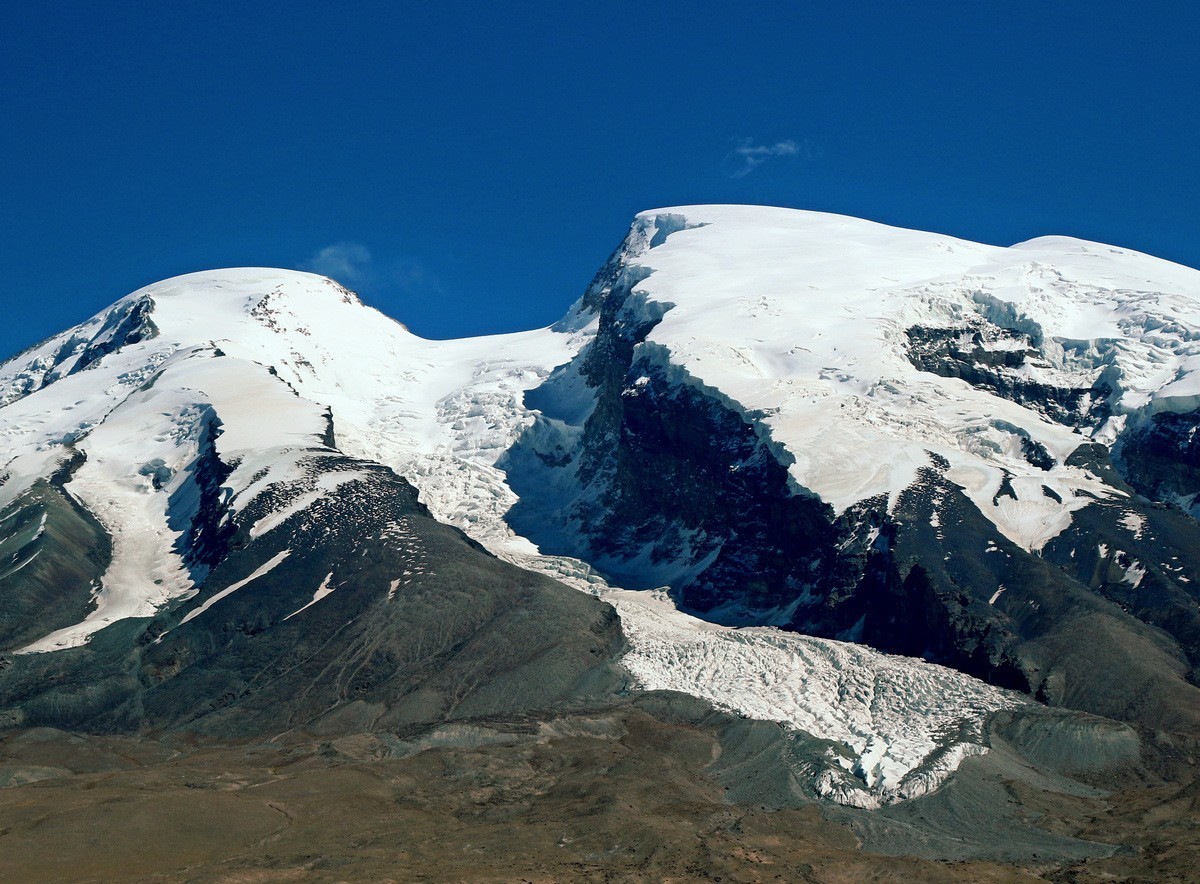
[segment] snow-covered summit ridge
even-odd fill
[[[261,268],[240,268],[189,273],[140,288],[69,331],[50,338],[21,353],[0,368],[0,404],[7,405],[60,379],[95,366],[102,357],[141,344],[138,353],[162,352],[167,349],[226,341],[253,345],[255,335],[245,333],[252,322],[270,327],[272,315],[286,302],[288,312],[301,311],[311,322],[336,311],[336,304],[362,307],[356,296],[331,281],[309,273]]]

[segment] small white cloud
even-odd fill
[[[363,244],[347,241],[343,241],[324,247],[300,265],[302,269],[330,277],[337,281],[352,284],[361,284],[371,275],[372,263],[372,254]]]
[[[738,162],[738,166],[729,175],[733,178],[745,177],[771,158],[803,156],[808,159],[815,158],[817,151],[809,141],[799,143],[793,140],[780,141],[774,144],[756,144],[749,138],[741,140],[733,150],[732,155]]]
[[[320,249],[298,265],[300,269],[324,275],[352,288],[357,292],[371,296],[387,298],[408,297],[439,297],[445,292],[439,279],[418,260],[401,254],[375,254],[365,245],[351,241],[340,241]]]

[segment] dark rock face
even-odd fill
[[[215,441],[220,434],[221,421],[210,408],[202,420],[198,437],[196,458],[189,468],[189,480],[172,494],[169,527],[182,533],[175,547],[191,571],[194,579],[202,581],[209,571],[224,559],[236,529],[227,507],[228,491],[221,487],[233,470],[218,457]]]
[[[1029,365],[1036,365],[1041,355],[1036,338],[1027,333],[1001,327],[979,318],[962,327],[940,328],[914,326],[907,329],[909,361],[917,368],[943,377],[959,378],[974,386],[1036,410],[1052,420],[1070,426],[1097,426],[1110,416],[1111,387],[1101,376],[1090,387],[1058,387],[1024,378],[1017,370]]]
[[[126,309],[114,312],[96,336],[87,343],[70,373],[82,371],[105,356],[126,346],[147,340],[157,335],[157,330],[152,319],[154,303],[151,299],[144,297],[128,305]]]
[[[605,378],[598,404],[583,430],[577,466],[583,492],[564,515],[579,524],[589,543],[589,556],[615,562],[647,554],[651,569],[680,567],[695,574],[676,586],[686,607],[705,613],[730,604],[758,612],[783,608],[804,592],[824,597],[830,592],[812,591],[813,586],[833,588],[854,578],[840,567],[837,546],[848,539],[833,523],[832,509],[813,497],[793,494],[787,483],[787,473],[756,434],[736,413],[691,388],[670,384],[657,369],[641,365],[616,378]],[[636,386],[626,386],[627,374],[647,378]],[[543,469],[557,469],[550,461]]]
[[[65,337],[51,354],[39,360],[30,368],[12,377],[5,399],[6,404],[33,393],[61,378],[86,370],[105,356],[125,346],[135,344],[157,336],[158,330],[153,321],[154,301],[147,297],[143,297],[111,311],[99,330],[89,334],[76,332]],[[14,359],[52,341],[52,337],[14,355]]]
[[[227,556],[214,567],[195,598],[173,604],[152,619],[124,620],[98,633],[84,647],[47,654],[14,656],[0,674],[0,699],[14,723],[106,731],[184,730],[239,737],[298,728],[335,731],[400,730],[433,722],[546,708],[615,684],[609,667],[624,645],[618,620],[608,604],[493,559],[456,530],[431,520],[411,486],[389,470],[327,452],[316,458],[313,477],[332,470],[354,470],[361,475],[267,533],[252,538],[248,528],[277,507],[265,495],[240,514]],[[217,594],[260,571],[260,575],[221,599]]]
[[[1015,647],[1019,637],[1009,620],[999,615],[988,602],[999,581],[986,552],[993,544],[994,529],[937,469],[923,469],[917,483],[901,495],[890,517],[880,518],[879,533],[863,576],[854,589],[856,605],[862,616],[859,632],[862,641],[889,652],[920,657],[953,667],[1000,686],[1029,691],[1029,677],[1022,669]],[[941,532],[932,525],[934,512],[954,526],[953,533]],[[878,501],[878,507],[886,513],[886,501]]]
[[[604,511],[586,522],[594,526],[593,547],[610,556],[637,549],[640,539],[659,536],[651,558],[678,559],[682,553],[703,569],[678,587],[682,602],[690,609],[706,613],[725,606],[736,619],[742,610],[766,612],[785,608],[801,597],[828,599],[857,580],[857,565],[841,553],[855,539],[845,525],[835,524],[832,509],[815,497],[792,493],[785,468],[746,422],[733,411],[688,386],[673,385],[649,366],[635,367],[631,373],[650,372],[648,382],[623,391],[617,420],[621,443],[613,449],[593,448],[610,456]]]
[[[860,525],[836,523],[831,508],[813,496],[793,493],[786,469],[752,424],[698,385],[686,383],[644,341],[670,305],[650,304],[635,289],[645,274],[627,271],[614,258],[583,299],[599,311],[599,332],[575,362],[561,368],[527,401],[550,416],[531,429],[500,462],[521,500],[509,514],[510,523],[547,552],[584,557],[633,587],[672,583],[684,607],[729,622],[819,620],[823,632],[838,634],[852,627],[860,613],[840,606],[859,577],[867,547]],[[585,419],[559,418],[558,404],[566,397],[556,389],[583,390],[589,405]],[[563,500],[551,500],[545,489],[562,487],[564,478],[571,484]],[[578,534],[556,533],[556,526],[575,525]]]
[[[1172,503],[1194,516],[1200,515],[1200,438],[1197,433],[1200,423],[1200,410],[1183,413],[1159,413],[1126,432],[1116,450],[1116,460],[1124,479],[1141,494],[1154,500]]]
[[[1099,500],[1076,512],[1071,526],[1051,541],[1042,553],[1081,583],[1141,621],[1157,628],[1176,641],[1194,682],[1200,662],[1200,585],[1194,576],[1200,572],[1200,534],[1195,521],[1174,507],[1146,501],[1117,477],[1106,450],[1100,446],[1082,446],[1073,456],[1128,496]]]

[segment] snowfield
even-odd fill
[[[873,806],[935,789],[964,757],[984,751],[981,724],[990,713],[1025,701],[948,668],[767,628],[737,629],[709,624],[675,610],[664,594],[613,589],[583,562],[543,555],[504,520],[517,498],[496,462],[536,417],[523,396],[579,353],[596,334],[596,318],[581,304],[552,329],[452,341],[423,340],[328,279],[300,272],[253,268],[194,273],[145,287],[78,327],[17,356],[0,369],[0,508],[62,468],[73,467],[64,487],[113,537],[113,559],[86,619],[24,648],[37,653],[78,646],[105,625],[189,597],[206,574],[186,566],[179,548],[195,499],[185,489],[208,439],[231,472],[223,486],[234,515],[268,489],[301,480],[307,460],[333,450],[390,466],[417,486],[434,516],[460,528],[501,557],[602,596],[617,608],[632,647],[624,663],[639,687],[681,690],[748,717],[780,722],[840,745],[817,790],[845,803]],[[875,495],[898,496],[937,455],[951,464],[946,474],[1010,540],[1033,551],[1061,532],[1101,488],[1088,471],[1063,462],[1088,437],[1107,444],[1146,414],[1200,406],[1200,272],[1128,251],[1053,236],[1003,249],[821,213],[742,206],[668,208],[638,215],[622,252],[624,264],[645,276],[633,291],[663,317],[639,350],[678,383],[698,385],[738,412],[786,463],[796,490],[818,495],[839,511]],[[1101,426],[1076,429],[959,379],[920,371],[905,354],[907,328],[954,329],[978,317],[1041,341],[1043,356],[1030,371],[1040,383],[1087,387],[1103,374],[1113,385],[1112,416]],[[257,537],[339,486],[338,473],[252,526]],[[1045,470],[1023,456],[1022,438],[1036,441],[1055,461]],[[278,557],[188,615],[193,617],[283,560]],[[311,605],[335,589],[327,581],[314,589]],[[1016,497],[995,497],[1006,477]]]

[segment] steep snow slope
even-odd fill
[[[733,630],[679,614],[661,596],[614,591],[582,561],[543,554],[505,521],[518,498],[498,462],[550,409],[565,432],[585,422],[597,401],[574,367],[595,339],[603,291],[595,287],[553,328],[512,335],[441,342],[420,339],[327,279],[289,271],[242,269],[192,274],[146,287],[79,327],[18,356],[0,370],[0,438],[7,453],[0,508],[28,493],[38,479],[69,468],[65,489],[97,517],[113,538],[113,557],[88,617],[25,648],[30,652],[77,646],[107,624],[192,596],[209,569],[189,531],[206,505],[232,513],[307,475],[314,458],[343,454],[389,466],[412,481],[435,516],[464,530],[500,556],[599,594],[619,610],[632,646],[626,666],[643,687],[681,689],[752,717],[781,721],[843,746],[814,778],[824,793],[865,805],[911,796],[938,784],[963,756],[981,750],[980,721],[1020,699],[941,666],[765,628]],[[1005,250],[818,213],[736,206],[669,209],[640,215],[604,274],[628,280],[631,296],[618,320],[651,325],[634,358],[742,415],[786,467],[795,493],[819,496],[839,512],[881,494],[894,503],[935,459],[998,531],[1026,549],[1039,549],[1072,523],[1072,514],[1100,497],[1123,494],[1067,458],[1087,438],[1109,443],[1146,413],[1195,407],[1199,273],[1141,255],[1072,240],[1042,239]],[[1001,356],[1004,383],[1073,394],[1015,401],[980,382],[928,371],[913,341],[945,341]],[[326,476],[255,523],[251,535],[263,535],[322,497],[337,496],[338,481]]]

